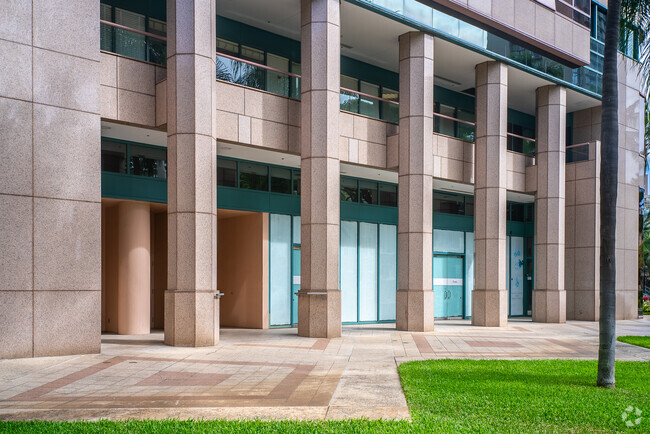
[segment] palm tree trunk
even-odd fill
[[[601,139],[601,158],[600,215],[601,219],[600,234],[601,240],[600,263],[600,305],[598,365],[597,386],[613,388],[615,384],[615,341],[616,295],[615,291],[616,275],[615,243],[618,170],[618,95],[617,56],[621,0],[609,0],[606,24],[603,75]]]

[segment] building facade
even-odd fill
[[[634,37],[619,55],[619,178],[616,228],[599,227],[600,115],[605,6],[585,0],[274,0],[9,1],[0,5],[0,358],[13,358],[99,352],[101,333],[140,334],[163,328],[166,344],[177,346],[216,346],[221,327],[297,327],[297,336],[338,337],[344,324],[393,322],[398,330],[431,331],[443,318],[469,318],[475,326],[506,326],[510,317],[529,317],[541,323],[599,319],[599,242],[601,229],[617,231],[617,319],[631,319],[637,316],[637,263],[639,196],[643,181],[643,98],[634,58],[639,56]]]

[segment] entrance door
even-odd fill
[[[301,253],[301,246],[294,244],[292,251],[292,283],[291,287],[292,295],[292,324],[297,327],[298,319],[298,298],[297,293],[300,289],[301,279],[300,257]]]
[[[524,287],[525,283],[524,278],[524,241],[523,237],[510,236],[509,239],[509,285],[508,284],[510,298],[509,303],[511,316],[524,316]]]
[[[433,273],[434,307],[435,311],[434,316],[439,318],[454,317],[461,317],[463,314],[463,294],[464,290],[463,269],[463,256],[455,255],[443,255],[435,254],[433,258]]]

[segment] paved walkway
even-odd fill
[[[436,321],[436,330],[432,333],[408,333],[395,331],[394,325],[348,326],[343,328],[343,337],[336,339],[297,338],[295,329],[252,330],[223,329],[219,346],[199,349],[175,348],[163,345],[161,332],[143,336],[103,335],[101,354],[0,361],[0,420],[44,419],[53,420],[151,418],[259,418],[338,419],[352,417],[385,418],[410,418],[395,366],[403,361],[436,358],[559,358],[594,359],[597,353],[597,323],[569,322],[563,325],[542,324],[515,320],[503,329],[471,327],[468,321]],[[650,350],[618,342],[616,355],[619,360],[650,360]],[[650,316],[643,320],[618,322],[618,334],[650,335]]]

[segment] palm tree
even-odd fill
[[[600,192],[601,204],[601,213],[600,289],[599,347],[597,385],[601,387],[613,388],[615,384],[615,332],[616,302],[615,293],[616,273],[615,240],[617,190],[618,176],[618,102],[617,51],[619,44],[620,29],[623,29],[623,42],[630,36],[630,29],[638,30],[643,42],[647,42],[647,35],[642,29],[647,29],[650,7],[650,0],[609,0],[607,13],[603,70],[601,138],[602,142],[601,153],[601,188]],[[641,56],[645,76],[644,83],[648,83],[648,64],[647,45],[643,44],[645,53]]]

